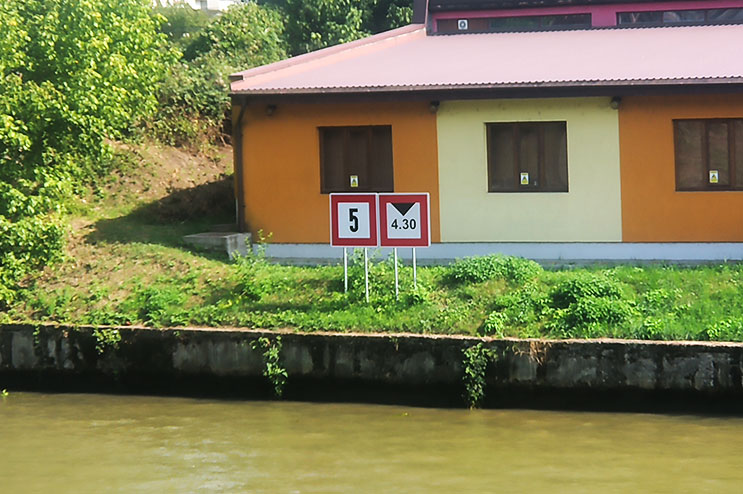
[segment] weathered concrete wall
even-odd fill
[[[497,340],[448,336],[309,334],[244,330],[115,328],[122,339],[116,345],[96,328],[55,326],[7,325],[0,328],[0,387],[21,377],[26,379],[35,376],[40,386],[52,379],[63,387],[79,378],[103,380],[107,378],[168,382],[208,383],[227,382],[238,384],[245,393],[260,395],[264,363],[261,351],[252,348],[251,343],[261,337],[282,337],[281,359],[297,396],[313,398],[303,387],[320,384],[328,391],[345,383],[360,389],[422,391],[450,400],[462,393],[463,349],[481,342],[494,351],[498,359],[489,366],[486,378],[489,391],[499,393],[505,390],[533,393],[543,391],[558,393],[581,391],[616,392],[681,392],[693,397],[724,396],[739,400],[743,397],[743,344],[618,341],[614,340],[591,341]]]

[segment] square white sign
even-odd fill
[[[355,202],[341,202],[337,204],[338,212],[338,237],[345,239],[366,239],[370,238],[370,229],[371,221],[369,208],[369,204],[366,202],[353,203]]]

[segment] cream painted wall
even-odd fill
[[[619,159],[618,111],[610,108],[610,98],[454,101],[441,103],[437,117],[438,134],[441,234],[441,242],[572,242],[621,241],[620,165]],[[486,122],[567,121],[569,193],[488,193],[487,164]]]

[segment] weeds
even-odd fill
[[[265,337],[261,337],[257,340],[251,343],[251,347],[255,350],[261,350],[264,364],[263,376],[267,378],[271,384],[274,396],[279,398],[282,396],[288,376],[287,370],[280,365],[280,355],[282,347],[282,341],[279,335],[275,339],[271,340]]]
[[[497,255],[492,255],[481,257],[471,257],[460,260],[452,265],[450,275],[453,280],[460,283],[467,282],[473,282],[477,283],[495,279],[502,279],[515,284],[523,283],[537,276],[542,270],[541,266],[533,261],[517,257]]]
[[[564,270],[543,270],[531,261],[499,256],[466,259],[448,267],[419,267],[417,289],[413,289],[411,266],[400,265],[400,301],[394,298],[394,263],[388,260],[370,262],[370,303],[365,303],[363,261],[360,250],[351,257],[349,294],[343,293],[341,266],[298,267],[271,264],[265,258],[260,242],[254,253],[233,261],[205,259],[198,254],[169,247],[136,244],[108,246],[123,266],[123,272],[111,271],[110,279],[98,271],[94,283],[67,284],[63,275],[52,288],[40,282],[26,289],[20,298],[1,316],[8,320],[47,321],[114,326],[136,324],[163,327],[190,325],[266,328],[294,328],[305,331],[379,331],[515,337],[586,338],[603,337],[663,340],[680,339],[743,341],[743,266],[734,265],[690,267],[667,266],[591,268]],[[133,268],[137,275],[121,276]]]
[[[479,333],[483,336],[493,336],[501,338],[505,336],[505,325],[507,321],[507,317],[505,314],[498,312],[491,312],[488,316],[480,329]]]
[[[464,398],[470,409],[478,408],[482,403],[485,397],[486,377],[486,373],[488,364],[495,361],[496,356],[493,351],[485,347],[481,342],[463,350],[463,372]]]
[[[92,331],[96,341],[96,350],[99,355],[103,355],[108,351],[117,351],[121,341],[121,336],[119,331],[115,329],[96,329]]]

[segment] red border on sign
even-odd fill
[[[330,208],[330,245],[336,247],[374,247],[378,246],[378,233],[377,194],[371,193],[332,193],[329,200]],[[369,204],[370,224],[370,239],[348,239],[339,237],[339,219],[337,216],[338,204],[346,202],[364,202]]]
[[[431,246],[430,233],[429,193],[389,193],[387,194],[379,194],[380,236],[380,245],[383,247],[427,247]],[[387,236],[387,204],[393,203],[402,202],[408,203],[412,202],[420,204],[421,218],[421,238],[411,239],[389,239]]]

